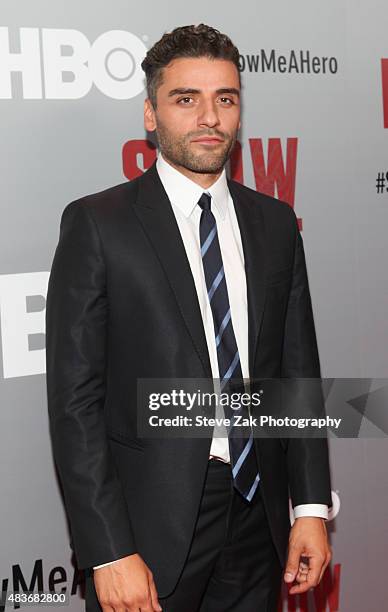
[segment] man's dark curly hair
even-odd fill
[[[169,33],[165,33],[159,41],[154,44],[147,54],[141,65],[146,75],[147,91],[148,96],[154,108],[156,108],[156,93],[163,80],[162,69],[174,59],[181,58],[192,58],[207,57],[213,59],[221,59],[233,62],[237,68],[240,80],[239,61],[239,51],[228,36],[213,28],[204,24],[177,27]]]

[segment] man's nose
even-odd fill
[[[211,101],[203,101],[199,108],[198,119],[198,126],[214,127],[219,124],[219,118],[217,110],[218,110],[215,102]]]

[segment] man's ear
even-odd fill
[[[147,131],[151,132],[155,130],[156,129],[156,125],[155,112],[152,104],[150,99],[146,98],[144,102],[144,126],[146,130]]]

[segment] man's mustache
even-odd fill
[[[230,139],[230,136],[227,134],[216,130],[206,130],[208,131],[194,132],[187,134],[186,138],[191,140],[194,139],[198,139],[204,137],[214,137],[226,140]]]

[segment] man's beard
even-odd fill
[[[231,136],[217,130],[212,130],[192,132],[180,137],[176,137],[159,121],[157,125],[157,136],[160,149],[164,157],[175,165],[183,167],[190,171],[205,174],[216,174],[221,172],[227,161],[235,144],[237,137],[237,131]],[[190,148],[190,141],[201,137],[216,137],[221,138],[224,142],[220,143],[216,150],[203,151],[203,153],[194,153]]]

